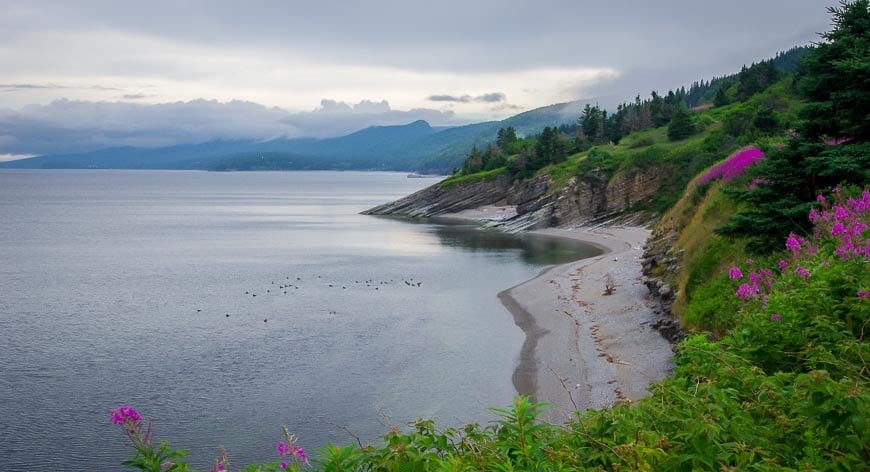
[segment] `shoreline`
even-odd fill
[[[651,326],[655,318],[655,307],[642,280],[641,268],[642,246],[651,232],[641,228],[626,225],[589,228],[535,230],[529,233],[579,240],[603,249],[600,255],[543,269],[535,278],[500,292],[497,296],[526,335],[512,378],[518,394],[531,396],[534,401],[549,403],[549,408],[542,419],[561,424],[576,412],[606,407],[619,402],[631,402],[646,396],[649,384],[663,378],[673,369],[671,344]],[[610,276],[616,289],[612,295],[604,296],[605,279]]]
[[[541,416],[542,420],[558,424],[587,409],[600,409],[622,402],[632,402],[649,395],[650,384],[666,377],[673,369],[673,345],[653,325],[659,321],[656,311],[658,307],[644,282],[642,271],[643,248],[651,232],[641,227],[610,222],[602,225],[523,231],[529,234],[577,240],[596,247],[603,251],[599,255],[545,268],[536,277],[500,292],[498,297],[525,335],[512,376],[514,387],[519,395],[528,395],[536,402],[548,403],[549,407]],[[443,214],[438,217],[495,226],[515,215],[514,206],[486,205],[456,213]],[[609,277],[614,289],[612,294],[604,295],[605,283]]]

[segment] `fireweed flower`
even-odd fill
[[[289,455],[291,451],[291,446],[288,444],[284,442],[279,442],[277,446],[278,452],[280,457],[284,457],[285,455]]]
[[[788,262],[784,260],[780,260],[778,265],[781,270],[783,270],[788,266]]]
[[[301,463],[307,463],[307,456],[304,450],[300,447],[294,444],[295,445],[291,445],[291,455],[297,458]]]
[[[729,278],[733,280],[740,279],[743,275],[741,271],[738,267],[731,267],[729,271]]]
[[[824,202],[825,201],[825,197],[821,194],[816,197],[816,200],[820,202]]]
[[[795,256],[799,255],[801,247],[802,242],[800,238],[794,233],[790,233],[790,234],[786,241],[786,248]]]
[[[125,423],[126,420],[129,420],[133,422],[138,422],[142,420],[141,416],[138,411],[133,408],[129,406],[122,406],[116,409],[115,409],[110,412],[110,420],[112,423],[120,425]]]
[[[811,274],[810,274],[809,270],[802,267],[798,263],[797,267],[794,272],[797,275],[809,278]]]
[[[714,166],[696,182],[700,185],[720,177],[724,183],[743,174],[746,168],[765,158],[765,156],[761,150],[757,148],[747,148],[736,152],[730,156],[722,163]],[[749,185],[754,187],[761,183],[770,183],[763,179],[757,180]]]
[[[289,466],[288,465],[286,461],[282,461],[280,464],[281,469],[285,469]]]
[[[857,296],[860,298],[864,299],[865,298],[870,298],[870,291],[862,290],[858,290],[857,292]]]
[[[741,284],[736,292],[736,296],[742,299],[746,299],[754,296],[755,292],[750,284]]]
[[[781,315],[777,314],[778,313],[773,313],[770,318],[772,322],[773,321],[777,322],[781,321]]]
[[[294,457],[298,462],[307,463],[307,455],[303,449],[299,446],[295,444],[289,444],[285,442],[279,442],[277,446],[278,452],[280,457],[289,456]]]

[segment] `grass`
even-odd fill
[[[508,170],[505,166],[500,168],[467,175],[457,175],[449,177],[441,182],[439,184],[441,188],[447,189],[461,185],[465,185],[480,182],[496,180],[499,177],[508,173]]]

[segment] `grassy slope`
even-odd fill
[[[720,295],[727,269],[731,264],[745,260],[744,242],[715,235],[713,229],[724,223],[737,209],[734,203],[720,192],[718,182],[699,191],[691,181],[712,165],[724,159],[734,150],[751,143],[769,146],[785,142],[785,133],[766,134],[752,128],[751,121],[753,114],[762,109],[772,109],[781,123],[781,130],[796,121],[800,102],[794,98],[790,79],[785,79],[745,102],[693,112],[692,116],[698,132],[685,140],[669,141],[666,126],[633,133],[623,138],[618,145],[608,144],[596,146],[584,152],[568,156],[564,162],[537,170],[536,175],[549,175],[552,182],[549,192],[555,192],[573,177],[585,178],[593,172],[604,172],[612,177],[621,173],[642,170],[651,166],[661,166],[669,172],[663,186],[651,203],[634,209],[661,215],[661,224],[680,234],[674,251],[689,255],[682,259],[679,273],[667,275],[678,294],[672,309],[688,330],[707,330],[718,334],[733,326],[733,319],[718,314],[733,312],[734,300]],[[442,182],[442,186],[449,187],[497,178],[509,171],[505,168],[472,174],[454,176]]]

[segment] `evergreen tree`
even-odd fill
[[[667,134],[670,140],[674,141],[684,139],[695,133],[695,128],[691,117],[685,107],[678,107],[670,123],[669,122]]]
[[[834,186],[853,184],[861,188],[870,184],[870,145],[867,141],[868,129],[868,84],[870,57],[868,46],[870,27],[870,7],[867,0],[858,0],[852,3],[843,2],[839,8],[831,8],[835,29],[822,35],[827,41],[808,54],[803,69],[800,89],[808,100],[800,136],[791,140],[787,148],[769,151],[766,159],[751,167],[751,176],[763,178],[766,183],[752,188],[734,187],[727,189],[729,195],[747,206],[737,214],[726,225],[716,230],[721,234],[749,237],[749,250],[761,252],[774,249],[772,244],[791,232],[807,231],[810,223],[805,216],[819,194],[828,193]],[[838,145],[827,145],[818,138],[851,136],[851,141]]]
[[[725,86],[721,86],[717,89],[713,103],[714,107],[719,107],[724,106],[728,104],[728,100],[726,95]]]
[[[654,126],[659,127],[667,124],[669,120],[665,117],[664,108],[664,102],[662,98],[656,91],[651,91],[650,112]]]
[[[599,141],[601,136],[602,122],[601,111],[599,107],[586,104],[580,118],[580,126],[583,133],[589,142],[592,143]]]
[[[801,134],[814,140],[825,136],[836,138],[849,137],[856,141],[867,141],[870,136],[870,5],[867,0],[859,0],[852,3],[841,2],[840,7],[828,8],[833,17],[834,30],[821,35],[825,41],[819,44],[816,49],[805,58],[801,68],[800,89],[808,100],[802,116],[807,121],[801,128]]]
[[[503,150],[510,152],[509,149],[519,140],[516,134],[516,130],[512,127],[508,127],[506,128],[500,128],[498,131],[496,145]]]

